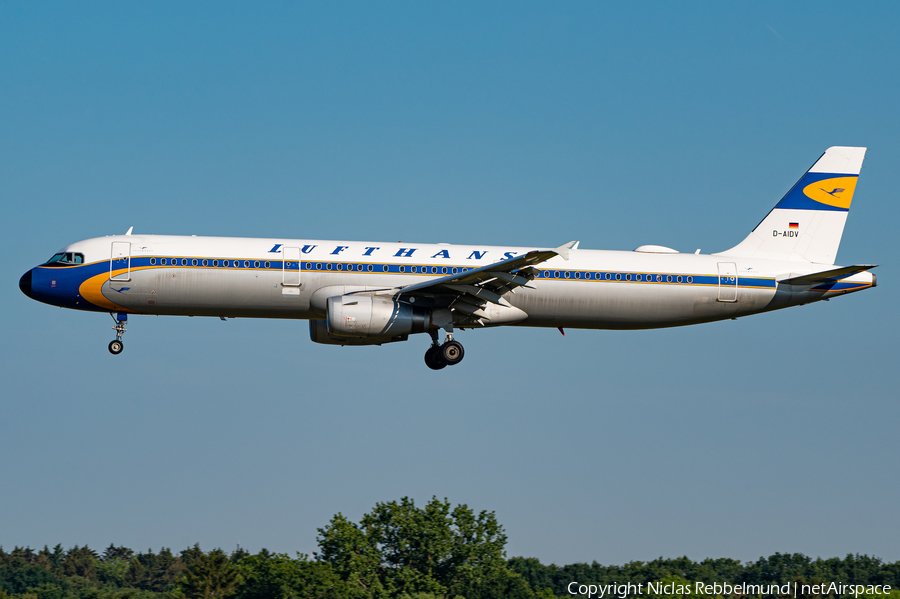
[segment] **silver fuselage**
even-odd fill
[[[325,318],[316,292],[328,287],[331,295],[341,290],[394,289],[522,255],[535,248],[411,243],[132,235],[97,238],[71,244],[61,251],[82,253],[83,264],[59,267],[38,266],[31,270],[31,296],[39,301],[75,309],[140,314],[305,319]],[[537,266],[541,274],[528,285],[503,298],[528,316],[515,324],[522,326],[609,329],[640,329],[678,326],[738,317],[821,300],[875,286],[875,276],[865,271],[831,284],[799,287],[778,283],[778,279],[824,270],[828,267],[807,262],[736,258],[732,256],[572,249],[567,260],[557,256]],[[300,269],[286,268],[286,251],[296,252]]]

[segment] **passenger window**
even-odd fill
[[[385,272],[389,272],[389,267],[388,265],[384,265],[383,267],[383,271]]]
[[[250,264],[250,262],[246,260],[243,263],[244,268],[249,268]]]
[[[374,269],[372,264],[369,264],[367,268],[368,272],[373,272]]]
[[[203,267],[208,266],[208,260],[206,259],[205,258],[202,262]]]
[[[196,259],[192,259],[191,264],[192,262],[192,266],[197,266],[198,264],[198,260]]]
[[[162,258],[161,260],[161,264],[163,265],[167,265],[167,260],[166,258]]]
[[[157,264],[156,263],[156,259],[155,258],[151,258],[150,260],[150,264],[153,265]]]
[[[217,260],[213,260],[213,265],[214,267],[218,267],[219,263],[219,261]]]
[[[259,268],[260,266],[260,262],[258,261],[254,261],[254,268]]]

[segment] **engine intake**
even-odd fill
[[[352,337],[391,337],[426,332],[431,320],[429,310],[391,299],[363,294],[352,294],[329,297],[326,304],[326,323],[328,333],[335,336]]]

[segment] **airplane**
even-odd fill
[[[345,346],[379,345],[407,340],[410,335],[426,333],[432,338],[424,360],[434,371],[461,363],[465,353],[453,331],[506,325],[536,327],[595,329],[644,329],[681,326],[735,318],[833,298],[877,286],[871,264],[835,267],[836,255],[867,148],[831,146],[741,243],[730,249],[712,254],[685,254],[663,246],[643,245],[630,252],[581,249],[572,241],[554,249],[440,244],[148,235],[126,234],[85,240],[68,245],[20,277],[20,291],[34,300],[64,308],[111,313],[116,337],[107,347],[114,356],[122,352],[128,314],[307,319],[312,342]]]

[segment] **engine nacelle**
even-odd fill
[[[352,294],[329,297],[326,306],[326,320],[328,333],[335,336],[352,337],[390,337],[425,332],[430,324],[430,311],[388,298],[362,294]]]
[[[385,343],[404,341],[408,340],[408,335],[402,335],[391,337],[341,337],[332,335],[328,332],[325,320],[309,320],[310,339],[315,343],[348,346],[360,346],[381,345]]]

